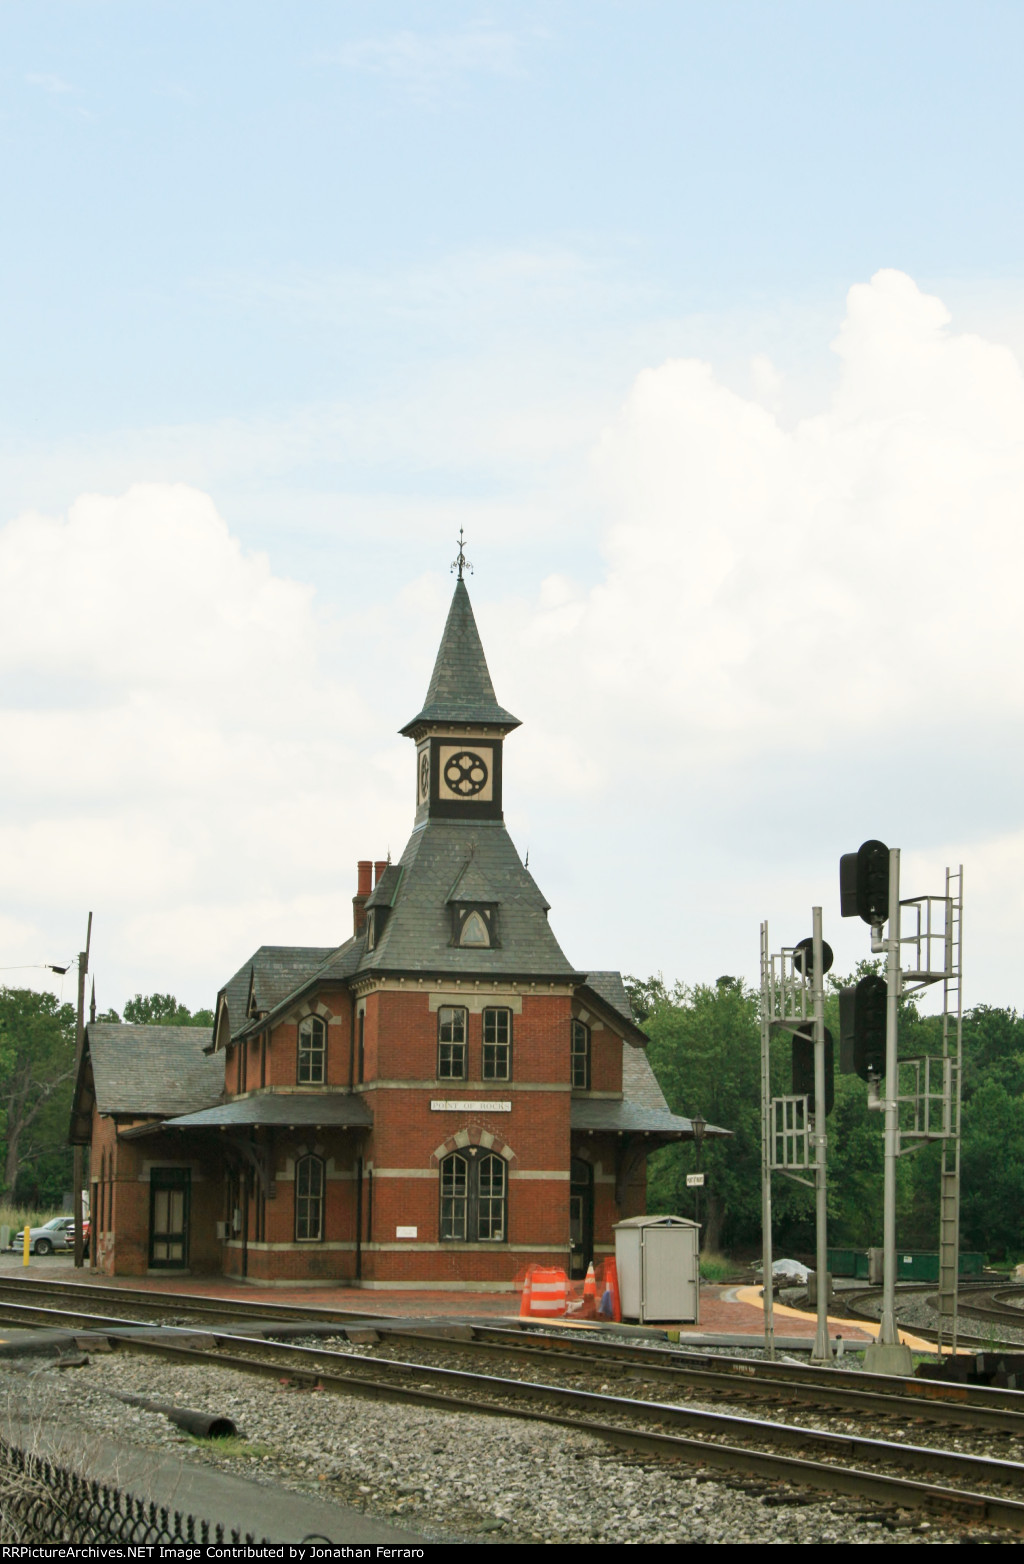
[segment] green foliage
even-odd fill
[[[0,1136],[3,1152],[0,1187],[32,1205],[59,1204],[63,1193],[71,1186],[71,1154],[67,1146],[67,1130],[73,1086],[75,1037],[75,1011],[70,1004],[61,1005],[52,993],[0,987]]]
[[[171,994],[155,993],[147,996],[137,994],[124,1005],[124,1021],[131,1024],[142,1025],[189,1026],[212,1028],[214,1019],[212,1010],[202,1009],[193,1013]],[[110,1012],[103,1019],[117,1020],[116,1012]]]
[[[706,1177],[701,1216],[707,1248],[759,1245],[761,1221],[759,996],[731,976],[711,985],[669,985],[661,977],[625,979],[631,1002],[650,1039],[649,1058],[672,1110],[691,1119],[699,1112],[711,1123],[733,1131],[730,1140],[705,1139],[701,1161]],[[1012,1010],[981,1005],[964,1015],[961,1247],[998,1255],[1024,1253],[1024,1018]],[[883,1114],[869,1107],[866,1083],[838,1070],[838,990],[880,967],[867,960],[849,977],[832,979],[826,1002],[826,1023],[836,1040],[835,1106],[828,1120],[829,1194],[829,1243],[836,1247],[864,1248],[880,1243],[883,1166]],[[897,1216],[900,1241],[906,1248],[938,1248],[940,1145],[931,1142],[899,1159],[897,1170]],[[686,1187],[686,1174],[696,1167],[695,1145],[688,1141],[656,1152],[648,1165],[648,1210],[696,1217],[697,1192]],[[814,1246],[812,1192],[777,1174],[773,1180],[773,1219],[775,1247],[808,1251]],[[899,1005],[900,1060],[942,1053],[941,1019],[921,1014],[912,998]],[[781,1032],[771,1044],[772,1094],[790,1092],[791,1044]]]
[[[730,1138],[706,1137],[700,1154],[707,1185],[702,1203],[703,1241],[710,1250],[750,1241],[760,1222],[759,1018],[757,996],[736,979],[723,976],[714,986],[698,985],[690,989],[677,983],[670,993],[660,978],[641,983],[629,978],[629,987],[650,1007],[643,1023],[650,1039],[649,1056],[672,1111],[692,1118],[699,1112],[711,1125],[731,1130]],[[648,1209],[696,1217],[697,1192],[686,1187],[686,1174],[696,1168],[696,1147],[691,1141],[666,1148],[651,1158],[649,1168]]]

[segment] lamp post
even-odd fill
[[[695,1171],[699,1176],[701,1172],[701,1156],[702,1146],[707,1126],[707,1122],[699,1113],[691,1118],[692,1129],[695,1146]],[[696,1189],[696,1220],[699,1229],[701,1221],[701,1212],[702,1182],[698,1181]],[[701,1234],[698,1232],[698,1252],[700,1247]]]

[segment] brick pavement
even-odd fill
[[[321,1308],[337,1307],[340,1311],[407,1317],[469,1317],[518,1318],[519,1304],[516,1292],[437,1291],[424,1289],[369,1290],[340,1286],[256,1286],[220,1277],[102,1277],[86,1269],[77,1277],[69,1261],[59,1267],[61,1280],[103,1283],[110,1286],[230,1299],[242,1305],[274,1303]],[[731,1285],[702,1284],[699,1325],[679,1325],[680,1335],[715,1333],[760,1335],[763,1331],[763,1316],[758,1289]],[[816,1326],[814,1316],[776,1303],[774,1315],[787,1336],[813,1338]],[[842,1334],[849,1343],[867,1343],[874,1333],[857,1322],[830,1316],[830,1335]],[[49,1259],[48,1273],[56,1272],[55,1257]],[[41,1274],[42,1266],[32,1265],[32,1273]]]

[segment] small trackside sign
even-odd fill
[[[701,1173],[691,1173],[686,1175],[686,1183],[687,1187],[703,1187],[705,1182],[705,1175],[702,1171]]]

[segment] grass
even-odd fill
[[[260,1458],[274,1453],[268,1445],[246,1439],[243,1435],[232,1435],[215,1438],[203,1438],[187,1433],[185,1440],[200,1449],[213,1450],[226,1457],[237,1457]]]
[[[35,1209],[5,1205],[0,1205],[0,1227],[8,1226],[12,1234],[23,1229],[26,1219],[31,1227],[43,1226],[48,1220],[63,1213],[56,1211],[40,1211]]]
[[[710,1283],[719,1283],[727,1281],[735,1275],[737,1268],[734,1263],[721,1254],[711,1253],[703,1253],[700,1258],[700,1275],[701,1279]]]

